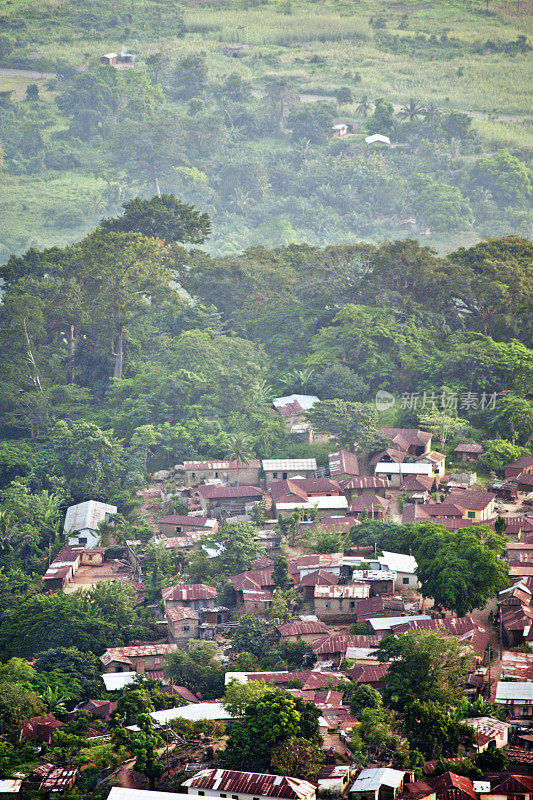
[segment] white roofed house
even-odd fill
[[[266,459],[262,461],[262,465],[265,476],[267,488],[272,483],[276,481],[285,480],[293,478],[312,478],[316,477],[317,465],[315,458],[304,458],[300,459]]]
[[[393,800],[402,792],[404,783],[405,772],[389,768],[369,768],[362,770],[356,780],[351,787],[349,792],[350,796],[354,800]]]
[[[376,557],[381,569],[391,571],[396,573],[395,588],[410,588],[417,589],[420,584],[416,575],[417,563],[415,558],[409,555],[398,553],[383,551],[383,556]]]
[[[495,704],[504,705],[509,721],[517,720],[522,724],[533,724],[533,681],[498,681],[496,691]]]
[[[117,513],[117,507],[112,505],[93,500],[91,500],[68,507],[64,524],[64,533],[68,538],[69,546],[77,545],[90,548],[98,546],[100,541],[100,533],[99,528],[101,524],[109,520],[111,516]]]

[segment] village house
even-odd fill
[[[403,790],[405,775],[406,772],[384,767],[386,768],[370,768],[361,770],[356,780],[351,787],[349,791],[350,798],[353,800],[393,800],[400,795]]]
[[[300,586],[303,593],[304,601],[308,602],[313,601],[314,595],[314,590],[315,586],[332,586],[338,584],[338,576],[325,570],[320,569],[305,575],[300,581]]]
[[[273,482],[295,478],[313,478],[316,476],[317,466],[315,458],[304,458],[302,459],[266,459],[262,461],[262,465],[265,477],[267,487],[270,487]]]
[[[28,789],[32,793],[37,790],[47,797],[52,797],[73,787],[75,783],[79,773],[78,769],[73,767],[60,767],[51,763],[44,763],[32,770],[24,783],[24,787],[23,796],[26,796]]]
[[[533,723],[533,681],[524,682],[520,681],[512,682],[498,681],[496,689],[495,703],[504,706],[509,723],[518,722],[522,724]]]
[[[445,457],[433,451],[429,454],[414,458],[403,451],[389,449],[380,454],[374,468],[376,477],[386,477],[391,488],[399,488],[406,477],[414,476],[439,477],[445,473]]]
[[[333,138],[345,138],[348,134],[348,127],[345,123],[337,123],[332,126],[332,132]]]
[[[82,545],[80,546],[66,546],[61,549],[49,566],[43,578],[45,591],[56,591],[61,590],[72,581],[80,566],[100,566],[104,563],[105,548],[96,547],[86,548]]]
[[[391,440],[398,449],[414,457],[423,456],[431,451],[432,434],[417,429],[387,428],[385,427],[380,429],[380,433],[383,437]]]
[[[162,669],[169,654],[177,650],[177,645],[172,643],[162,643],[108,648],[100,658],[105,673],[119,673],[132,671],[141,674],[148,670]]]
[[[181,606],[196,611],[201,608],[213,607],[217,605],[217,590],[213,587],[202,584],[177,584],[162,590],[162,596],[166,611],[177,606]]]
[[[391,146],[391,141],[389,137],[385,135],[381,134],[373,134],[365,137],[365,143],[369,145],[380,145]]]
[[[389,635],[399,626],[405,623],[421,620],[429,620],[432,618],[428,615],[412,615],[410,616],[406,616],[372,617],[367,620],[370,632],[382,637]]]
[[[74,712],[72,712],[73,715],[79,710],[83,711],[89,714],[93,717],[98,717],[102,719],[109,719],[112,713],[116,710],[117,705],[116,701],[95,699],[89,699],[86,703],[82,704],[76,708]]]
[[[437,482],[434,476],[413,475],[405,478],[400,487],[403,496],[406,496],[411,502],[418,503],[427,503],[431,494],[437,487]]]
[[[289,571],[296,582],[301,581],[305,576],[310,574],[319,570],[324,570],[338,576],[340,576],[343,565],[344,556],[342,552],[337,553],[309,554],[299,556],[291,560],[289,564]]]
[[[454,450],[457,456],[457,459],[466,463],[476,463],[483,452],[483,446],[478,444],[463,443],[458,445]]]
[[[261,569],[249,570],[230,577],[230,578],[239,599],[239,593],[246,591],[255,591],[259,590],[274,591],[275,585],[273,578],[273,567],[267,567]]]
[[[189,608],[182,606],[174,606],[167,609],[165,612],[167,623],[168,639],[170,643],[174,643],[181,648],[186,648],[190,639],[198,639],[200,620],[198,613]]]
[[[350,764],[330,764],[322,766],[317,777],[318,791],[318,796],[337,797],[344,796],[348,790],[354,769]]]
[[[469,718],[462,721],[474,728],[476,737],[473,747],[464,754],[469,757],[474,757],[479,753],[491,748],[501,749],[508,744],[509,724],[493,717],[483,716],[484,717]]]
[[[117,513],[117,507],[112,505],[93,500],[89,500],[69,507],[66,514],[63,530],[70,546],[97,547],[100,542],[100,534],[99,527]]]
[[[361,476],[341,481],[341,487],[349,503],[354,496],[377,495],[384,498],[389,485],[389,481],[386,477],[366,476]]]
[[[313,651],[318,663],[322,663],[331,662],[339,665],[347,655],[349,648],[355,648],[364,649],[377,648],[379,641],[379,637],[375,635],[353,635],[345,633],[346,634],[335,634],[317,641],[313,645]]]
[[[189,793],[204,795],[208,797],[226,798],[230,797],[234,800],[269,800],[274,797],[278,800],[316,800],[316,787],[307,781],[290,777],[259,773],[243,772],[221,769],[203,769],[182,783]]]
[[[512,479],[516,484],[519,492],[523,492],[530,493],[533,489],[533,473],[523,470],[519,475]]]
[[[286,428],[291,436],[307,443],[312,443],[314,438],[314,433],[312,427],[308,421],[306,415],[320,400],[316,395],[305,395],[293,394],[291,395],[273,399],[273,404],[277,411],[284,417]]]
[[[397,579],[397,573],[389,570],[359,570],[355,569],[352,574],[352,581],[360,583],[368,583],[371,597],[380,596],[393,595],[395,583]]]
[[[218,521],[215,519],[211,519],[201,516],[187,515],[169,514],[157,520],[156,524],[159,532],[164,535],[171,537],[177,534],[185,534],[193,532],[208,533],[216,532],[218,529]]]
[[[479,786],[478,793],[480,800],[533,800],[533,774],[520,774],[500,773],[486,776],[488,780],[488,786]],[[474,789],[477,783],[481,784],[486,782],[478,782],[474,781]],[[531,765],[533,762],[529,759],[527,763]]]
[[[242,589],[242,600],[244,613],[259,616],[264,616],[269,614],[273,598],[271,592],[267,590],[255,589]]]
[[[118,62],[118,54],[111,52],[112,53],[103,54],[100,58],[100,63],[105,65],[112,66],[116,66]]]
[[[438,776],[431,776],[426,779],[428,783],[434,790],[436,794],[437,800],[476,800],[477,796],[473,786],[472,780],[466,776],[458,775],[448,771]]]
[[[185,476],[185,482],[187,486],[196,486],[204,482],[219,481],[224,484],[247,486],[259,486],[259,476],[261,466],[259,460],[253,459],[248,462],[226,461],[185,461],[183,465]]]
[[[299,478],[277,481],[270,485],[273,513],[277,516],[289,516],[297,507],[311,513],[315,508],[318,516],[329,516],[333,513],[345,512],[347,506],[347,502],[338,482],[325,478]]]
[[[56,719],[52,712],[44,715],[38,716],[27,720],[22,723],[21,734],[21,738],[27,741],[35,741],[41,743],[50,743],[55,732],[63,727],[64,723]]]
[[[357,601],[370,596],[370,590],[368,584],[346,584],[348,585],[325,586],[316,585],[314,589],[314,610],[319,619],[330,621],[344,621],[355,620],[357,613]]]
[[[301,640],[311,644],[317,640],[317,638],[327,636],[329,632],[328,626],[323,622],[318,620],[314,621],[298,621],[282,624],[275,626],[280,637],[284,641],[297,641]]]
[[[390,500],[375,494],[363,494],[352,499],[348,507],[348,514],[357,518],[366,517],[373,519],[384,519],[386,515]]]
[[[389,669],[389,663],[361,663],[355,664],[352,668],[347,670],[346,673],[353,683],[358,684],[369,684],[380,691],[384,688],[385,682],[385,677]]]
[[[263,492],[257,487],[249,485],[229,486],[203,485],[198,487],[198,493],[201,506],[205,513],[212,515],[218,519],[224,516],[231,516],[244,515],[249,507],[263,499]]]
[[[522,473],[533,474],[533,457],[527,456],[518,459],[517,461],[509,463],[504,466],[504,474],[506,479],[516,477]]]
[[[341,450],[329,454],[328,459],[329,473],[331,478],[337,481],[349,480],[352,478],[359,476],[359,467],[357,455],[351,451]]]
[[[467,490],[453,490],[442,503],[418,503],[414,512],[414,518],[409,521],[427,519],[444,524],[443,520],[465,520],[472,525],[487,521],[495,514],[495,496],[492,492]],[[405,506],[406,512],[405,522],[409,520],[407,514],[412,513]]]

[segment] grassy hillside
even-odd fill
[[[102,52],[134,51],[138,56],[137,70],[148,69],[152,80],[162,82],[168,104],[181,113],[195,114],[167,89],[172,86],[180,60],[192,54],[204,57],[210,85],[219,84],[233,72],[247,82],[257,97],[248,104],[247,113],[256,117],[261,111],[260,93],[271,76],[281,79],[305,101],[335,96],[342,86],[350,90],[353,100],[329,109],[336,114],[365,121],[358,111],[361,96],[390,100],[397,112],[410,98],[443,111],[457,110],[472,115],[476,146],[451,155],[456,162],[441,179],[447,185],[459,185],[464,196],[469,194],[456,173],[482,155],[509,147],[528,167],[533,139],[533,122],[529,92],[533,75],[528,39],[531,32],[531,3],[455,0],[415,3],[366,0],[347,2],[295,0],[164,3],[146,0],[75,2],[0,0],[0,20],[8,42],[0,45],[0,66],[27,68],[32,66],[52,72],[68,64],[78,71],[92,70]],[[61,241],[78,238],[101,213],[109,213],[110,184],[118,183],[124,196],[153,193],[153,188],[126,167],[104,157],[105,164],[85,162],[73,170],[63,166],[60,176],[43,167],[21,173],[9,165],[0,201],[10,206],[2,239],[2,258],[9,249],[50,242],[50,231]],[[312,243],[406,235],[392,224],[332,222],[328,233],[310,230],[285,207],[267,210],[262,218],[248,212],[236,216],[226,197],[205,207],[219,222],[220,239],[212,246],[225,252],[253,243],[258,224],[277,224],[288,217],[293,230],[288,239],[302,241],[309,235]],[[472,221],[453,230],[437,230],[422,219],[419,227],[430,227],[429,241],[440,249],[474,241],[484,235],[531,231],[522,214],[478,230],[480,215],[473,205]],[[294,137],[257,129],[255,122],[246,133],[246,148],[257,153],[258,162],[294,150]],[[44,89],[45,80],[0,75],[0,90],[14,91],[13,98],[22,101],[26,83],[37,82]],[[195,156],[172,165],[200,169],[214,190],[220,167]],[[42,130],[45,139],[65,129],[68,123],[61,115]],[[249,46],[240,59],[224,56],[225,46],[239,43]],[[222,118],[225,111],[204,92],[200,94],[206,109]],[[73,216],[68,228],[56,222],[66,206],[78,213],[79,225]],[[28,196],[33,197],[32,226],[29,231],[22,210]],[[394,164],[402,175],[421,172],[420,164]],[[201,203],[202,194],[178,185],[187,198]],[[42,97],[55,112],[55,92],[41,92]],[[167,190],[175,189],[169,173],[159,177]],[[289,195],[309,197],[307,188]],[[415,211],[408,205],[401,213],[410,217]],[[49,190],[43,194],[39,188],[44,180]]]

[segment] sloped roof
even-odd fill
[[[400,785],[404,778],[406,772],[389,768],[369,768],[362,770],[350,790],[350,793],[357,792],[370,792],[379,790],[382,785],[392,788],[396,788]]]
[[[205,517],[173,514],[169,514],[157,520],[157,524],[164,523],[169,524],[184,525],[202,527],[212,527],[215,521]]]
[[[117,507],[112,505],[93,500],[89,500],[69,507],[66,514],[64,525],[64,532],[67,533],[74,531],[87,529],[97,531],[99,524],[105,521],[108,515],[113,515],[117,513]]]
[[[165,615],[168,621],[172,622],[176,622],[181,620],[192,619],[199,620],[198,614],[192,610],[181,606],[176,606],[166,610]]]
[[[323,598],[340,599],[361,599],[369,596],[370,588],[367,584],[354,584],[343,585],[315,585],[314,594],[315,599]]]
[[[214,599],[217,595],[217,591],[214,587],[202,584],[177,584],[162,590],[162,596],[163,600],[180,601],[186,601],[208,599]]]
[[[404,449],[408,449],[409,446],[425,446],[432,440],[432,434],[418,429],[388,428],[385,427],[380,429],[380,433],[385,437],[390,439]]]
[[[389,482],[387,477],[373,476],[359,476],[342,481],[342,486],[343,490],[355,490],[371,488],[389,488]]]
[[[263,491],[257,487],[241,485],[236,486],[200,485],[197,490],[200,495],[205,499],[228,498],[235,498],[248,497],[259,498],[263,497]]]
[[[296,622],[287,623],[275,626],[282,637],[286,636],[303,635],[313,635],[328,634],[328,627],[323,621],[294,621]]]
[[[263,469],[265,472],[272,471],[293,471],[300,470],[311,471],[317,469],[316,458],[303,458],[301,459],[264,459],[262,462]]]
[[[457,800],[465,795],[475,800],[476,794],[471,780],[465,776],[461,776],[451,772],[446,772],[441,775],[427,778],[427,782],[431,785],[436,792],[439,800]]]
[[[329,454],[328,459],[330,474],[331,478],[337,475],[346,474],[355,476],[359,475],[359,467],[357,455],[351,451],[341,450]]]
[[[338,576],[323,569],[319,569],[309,573],[301,578],[300,585],[303,586],[330,585],[336,585],[338,582]]]
[[[454,452],[461,453],[481,454],[483,451],[482,445],[478,444],[464,443],[460,443],[454,450]]]
[[[336,634],[319,641],[313,642],[313,652],[317,655],[322,655],[339,652],[344,654],[348,647],[377,647],[381,638],[376,635],[362,635]]]
[[[316,794],[315,786],[307,781],[290,777],[258,773],[219,769],[204,769],[184,782],[184,786],[205,790],[214,790],[221,792],[280,798],[288,800],[312,800]]]
[[[359,513],[365,510],[371,512],[375,509],[386,509],[391,501],[387,499],[374,494],[372,495],[361,495],[352,499],[349,506],[348,511],[350,513]]]
[[[387,673],[389,668],[389,663],[381,663],[377,664],[357,664],[351,669],[346,671],[348,675],[352,680],[353,682],[358,684],[367,683],[371,684],[381,682]]]
[[[223,461],[184,461],[184,467],[186,471],[193,470],[210,470],[241,469],[260,469],[260,461],[256,459],[251,459],[250,461],[244,462],[231,461],[227,460]]]

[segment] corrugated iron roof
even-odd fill
[[[288,800],[313,800],[316,795],[315,786],[307,781],[290,777],[258,773],[219,769],[204,769],[184,782],[183,785],[194,789],[268,797],[281,798]]]
[[[214,587],[202,584],[178,584],[162,590],[162,596],[163,600],[178,601],[187,601],[205,599],[214,599],[217,595],[217,591]]]
[[[294,471],[298,470],[313,471],[317,469],[316,458],[305,458],[303,459],[266,459],[262,461],[263,470],[266,472],[277,471]]]

